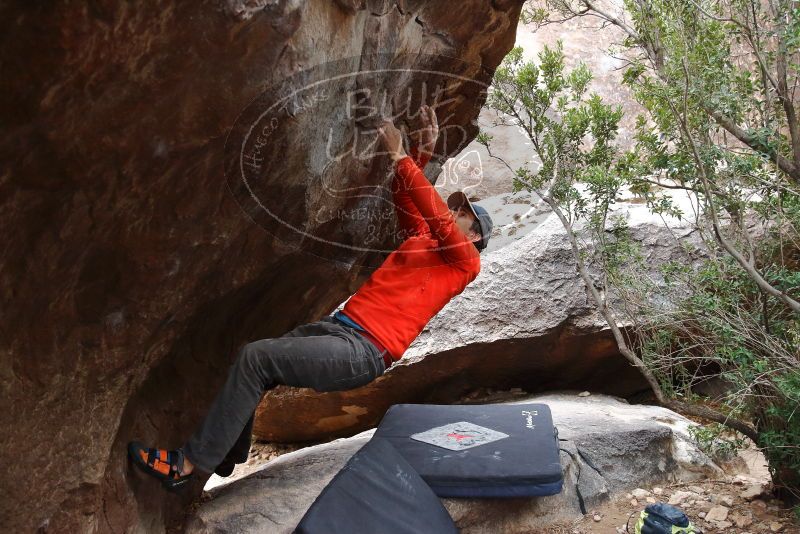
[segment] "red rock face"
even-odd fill
[[[247,215],[236,201],[224,173],[224,140],[243,109],[277,81],[332,59],[379,52],[435,55],[437,70],[477,76],[494,69],[512,45],[522,1],[466,1],[456,10],[439,0],[384,2],[357,1],[245,2],[240,0],[100,2],[5,2],[0,9],[2,81],[0,85],[2,251],[0,278],[3,318],[0,336],[3,408],[1,412],[3,481],[0,514],[9,532],[163,531],[165,523],[182,520],[181,507],[200,492],[201,480],[180,498],[165,494],[156,483],[133,472],[124,454],[130,439],[167,447],[180,446],[200,421],[227,372],[238,345],[253,339],[279,335],[297,324],[317,319],[346,297],[380,260],[380,253],[350,252],[346,262],[314,242],[281,241]],[[341,119],[335,112],[343,104],[334,99],[310,113],[298,113],[266,156],[262,176],[272,176],[282,203],[307,221],[316,211],[346,206],[349,199],[307,198],[311,185],[322,176],[363,185],[380,182],[379,164],[350,159],[331,171],[320,170],[308,155],[318,150],[316,128]],[[467,89],[442,111],[472,139],[481,94]],[[313,227],[314,235],[357,243],[368,229],[327,222]],[[399,92],[419,82],[414,76],[387,79],[388,89]],[[451,139],[438,147],[443,155],[454,155],[464,144]],[[345,122],[336,130],[340,140],[351,134],[355,126]],[[390,228],[378,234],[378,241],[390,246]],[[478,67],[467,73],[460,60]]]

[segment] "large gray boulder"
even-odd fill
[[[561,494],[540,498],[490,499],[443,499],[444,504],[463,533],[523,533],[559,520],[578,517],[580,513],[576,491],[578,486],[588,508],[618,494],[657,483],[696,480],[719,472],[719,468],[693,444],[687,430],[693,422],[664,408],[629,404],[613,397],[598,395],[583,398],[569,392],[529,397],[515,402],[544,402],[550,406],[565,451],[560,454],[566,482]],[[325,486],[345,463],[375,432],[370,430],[355,436],[308,448],[284,455],[268,463],[255,472],[211,489],[209,500],[201,504],[187,523],[187,533],[201,534],[240,533],[252,532],[281,534],[290,533]]]

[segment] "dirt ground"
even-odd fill
[[[621,534],[634,531],[634,526],[639,513],[651,502],[669,502],[683,510],[693,524],[707,534],[758,534],[765,533],[800,534],[800,519],[793,513],[792,509],[773,497],[769,472],[763,456],[756,450],[752,448],[740,452],[737,458],[722,466],[726,473],[721,479],[661,485],[648,488],[638,488],[631,493],[620,495],[598,507],[589,510],[587,515],[575,521],[551,526],[534,534]]]
[[[678,505],[689,517],[691,521],[705,533],[749,534],[778,532],[788,534],[800,534],[800,523],[789,508],[766,495],[750,501],[739,497],[747,486],[729,481],[707,481],[698,483],[684,484],[661,488],[665,492],[660,496],[653,496],[649,499],[667,502],[670,496],[679,491],[695,493],[699,497],[691,497]],[[590,512],[587,516],[571,525],[565,525],[563,532],[573,534],[617,534],[626,532],[624,527],[630,516],[630,532],[632,532],[638,514],[648,503],[646,499],[640,500],[630,495],[621,496]],[[720,521],[706,520],[703,516],[708,516],[710,510],[718,506],[727,510],[723,512],[725,519]],[[727,498],[732,506],[725,506]],[[548,532],[560,532],[556,530]]]

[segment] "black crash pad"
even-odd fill
[[[322,491],[302,519],[294,533],[301,534],[417,534],[423,532],[457,534],[458,530],[440,500],[404,459],[385,440],[373,438],[358,451]]]
[[[514,497],[552,495],[561,492],[563,481],[556,432],[549,407],[544,404],[461,405],[397,404],[388,409],[373,438],[387,439],[439,497]]]

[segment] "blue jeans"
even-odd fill
[[[246,344],[239,352],[222,389],[217,395],[201,425],[183,447],[184,453],[195,466],[210,474],[226,458],[236,463],[246,462],[249,452],[255,410],[264,392],[278,385],[312,388],[320,392],[352,389],[367,384],[384,373],[385,365],[382,353],[355,329],[342,323],[331,316],[327,316],[318,321],[299,326],[280,337],[264,339]]]

